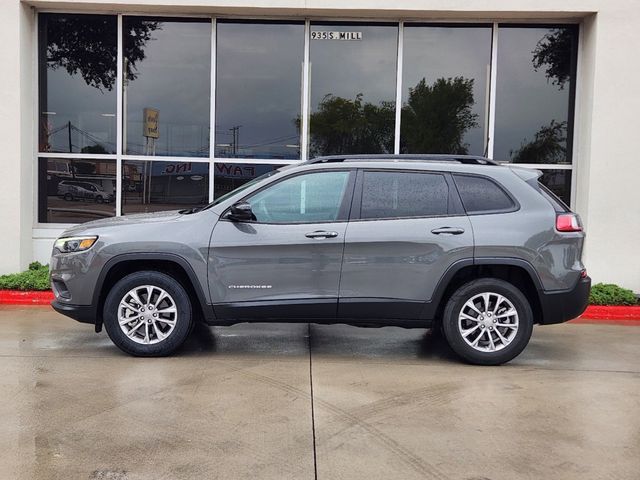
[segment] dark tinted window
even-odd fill
[[[397,58],[398,24],[334,23],[312,23],[310,35],[310,134],[309,157],[334,154],[386,153],[393,152],[395,121],[396,69]]]
[[[494,159],[507,160],[516,163],[530,163],[571,164],[572,113],[575,82],[575,70],[578,34],[576,26],[540,27],[523,27],[499,26],[498,41]]]
[[[484,155],[487,141],[486,122],[488,115],[487,88],[488,74],[491,58],[491,27],[482,25],[446,26],[404,24],[404,28],[402,97],[401,153],[420,153],[431,152]]]
[[[39,45],[39,152],[115,153],[116,135],[116,95],[117,17],[104,15],[49,14],[43,13],[39,15],[38,41]]]
[[[369,219],[374,218],[412,217],[440,215],[446,215],[448,211],[448,186],[443,175],[426,173],[402,172],[365,172],[364,175],[361,214],[361,218]]]
[[[211,21],[207,19],[136,17],[123,18],[124,65],[123,106],[124,113],[123,138],[124,153],[131,154],[209,157],[209,145],[211,34]]]
[[[132,161],[123,161],[122,168],[122,214],[144,213],[180,209],[197,206],[203,206],[208,203],[209,179],[209,163],[195,162]]]
[[[69,159],[53,158],[40,158],[38,162],[39,191],[38,200],[38,219],[40,223],[81,223],[115,215],[116,160]]]
[[[216,140],[216,157],[300,159],[300,129],[301,87],[304,38],[304,23],[252,22],[221,20],[217,23]]]
[[[563,208],[567,211],[570,203],[571,191],[571,170],[543,170],[543,174],[539,180],[543,187],[546,187],[550,194],[550,198],[559,197],[554,200],[550,200],[554,205],[554,209]],[[559,198],[565,205],[556,206],[556,204]]]
[[[472,213],[511,210],[514,206],[513,202],[502,188],[489,179],[482,177],[459,175],[454,175],[455,181],[466,211]]]

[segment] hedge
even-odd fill
[[[589,298],[589,303],[592,305],[600,305],[613,306],[638,305],[638,300],[632,290],[626,289],[614,284],[607,284],[599,283],[592,286]]]
[[[44,291],[50,289],[49,274],[48,265],[43,265],[38,262],[32,262],[29,266],[28,270],[20,273],[0,275],[0,290],[20,290],[24,291],[29,290]]]

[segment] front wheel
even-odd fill
[[[529,302],[520,290],[510,283],[497,279],[478,279],[463,285],[451,296],[445,308],[442,323],[444,334],[451,348],[460,356],[471,363],[482,365],[498,365],[510,361],[522,352],[528,343],[533,329],[533,315]]]
[[[193,321],[191,303],[187,293],[180,283],[167,274],[154,271],[140,271],[128,275],[116,283],[107,295],[103,311],[104,325],[109,336],[116,346],[125,352],[137,356],[162,356],[169,355],[182,345],[190,332]]]

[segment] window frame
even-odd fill
[[[405,168],[391,168],[377,167],[368,168],[366,167],[358,169],[353,202],[349,221],[357,222],[380,221],[416,219],[441,218],[447,218],[466,215],[457,191],[454,190],[455,186],[448,171]],[[448,188],[448,214],[438,215],[402,216],[377,218],[362,218],[362,200],[364,192],[364,177],[366,172],[404,173],[411,174],[430,174],[443,176]]]
[[[311,24],[331,23],[382,25],[387,24],[398,25],[396,83],[394,154],[400,153],[400,128],[402,100],[404,54],[403,50],[404,26],[462,27],[491,24],[492,30],[487,130],[488,142],[487,157],[493,159],[498,41],[499,29],[507,27],[566,27],[577,28],[578,36],[574,62],[570,115],[574,118],[572,136],[569,147],[572,152],[571,164],[517,164],[521,167],[543,170],[570,170],[571,186],[569,207],[575,204],[577,184],[576,175],[578,168],[575,156],[580,127],[580,122],[575,121],[581,109],[579,101],[581,88],[584,28],[580,19],[542,19],[476,18],[437,19],[427,18],[405,20],[401,19],[364,17],[340,18],[321,16],[308,16],[303,19],[305,29],[303,50],[302,95],[300,160],[264,158],[219,158],[215,157],[216,81],[217,56],[216,39],[217,20],[225,20],[253,22],[299,22],[302,18],[289,15],[275,15],[262,17],[254,13],[245,15],[134,11],[98,9],[86,11],[70,8],[39,8],[35,10],[35,21],[32,33],[32,55],[35,73],[32,77],[32,93],[34,99],[32,109],[32,136],[35,170],[40,158],[103,160],[116,160],[116,183],[115,198],[116,216],[122,216],[122,163],[126,160],[155,160],[171,162],[201,162],[210,164],[209,201],[214,201],[215,167],[217,163],[271,164],[294,165],[308,161],[310,100],[310,46]],[[122,150],[123,98],[123,20],[125,16],[140,16],[162,18],[189,18],[208,19],[211,26],[210,99],[210,116],[209,157],[173,157],[163,156],[125,155]],[[40,85],[38,72],[40,63],[38,29],[40,13],[108,15],[117,17],[116,144],[116,154],[58,153],[39,151],[39,99]],[[33,192],[33,238],[49,238],[79,223],[40,223],[39,218],[39,175],[34,175],[32,180]]]
[[[345,167],[343,168],[336,168],[316,169],[296,172],[277,179],[245,195],[233,203],[246,202],[253,196],[263,191],[284,181],[300,176],[326,173],[343,172],[348,172],[348,176],[345,188],[338,211],[337,219],[325,221],[309,221],[287,222],[266,222],[254,220],[240,221],[235,221],[228,218],[232,206],[227,207],[220,216],[220,221],[225,221],[234,223],[272,225],[306,225],[325,224],[344,223],[349,221],[350,213],[352,209],[356,179],[356,169]]]

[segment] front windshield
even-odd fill
[[[207,205],[204,209],[207,209],[217,205],[226,200],[232,196],[237,194],[244,190],[269,177],[279,172],[281,169],[277,169],[268,172],[253,179],[233,190],[219,197],[211,203]]]

